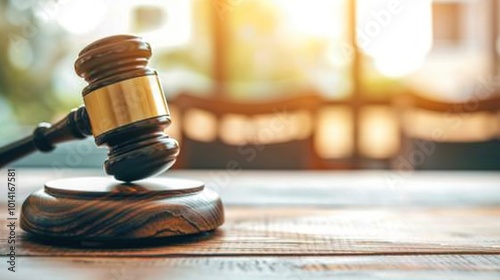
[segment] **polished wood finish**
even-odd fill
[[[170,137],[164,133],[163,128],[171,122],[169,116],[162,116],[129,124],[115,129],[97,138],[95,143],[106,143],[109,147],[108,159],[104,163],[104,167],[108,175],[112,175],[118,180],[129,182],[146,178],[159,174],[169,169],[175,162],[179,153],[179,145],[176,140]]]
[[[161,240],[145,244],[128,244],[106,248],[85,246],[69,243],[62,246],[53,239],[42,243],[19,231],[17,239],[18,273],[0,270],[1,279],[164,279],[280,279],[294,280],[309,279],[458,279],[497,279],[500,274],[500,231],[498,223],[500,216],[500,174],[493,172],[421,172],[407,173],[376,171],[346,172],[295,172],[243,171],[230,177],[230,184],[222,185],[215,179],[221,171],[184,171],[172,170],[168,178],[192,178],[207,182],[207,187],[217,189],[225,203],[227,217],[224,225],[212,233]],[[50,169],[35,170],[19,169],[19,178],[25,182],[19,192],[20,199],[39,187],[37,183],[53,176]],[[97,170],[70,171],[67,176],[99,174]],[[4,241],[0,247],[0,253],[5,256],[9,245]],[[0,238],[6,238],[7,228],[0,228]],[[5,205],[6,198],[0,195],[0,206]],[[1,172],[0,180],[7,176]],[[0,213],[3,220],[7,213]]]
[[[101,177],[68,179],[47,182],[44,189],[33,193],[25,201],[22,206],[21,227],[34,236],[55,240],[90,241],[109,243],[134,241],[200,233],[214,230],[224,222],[222,203],[216,193],[204,187],[202,182],[173,179],[149,180],[133,183],[129,183],[159,174],[172,166],[179,152],[178,142],[165,134],[164,130],[171,122],[167,104],[156,71],[146,66],[151,54],[151,48],[142,38],[128,35],[108,37],[97,41],[82,50],[75,64],[75,71],[90,83],[83,91],[85,106],[71,112],[65,119],[53,126],[42,124],[36,129],[33,136],[1,149],[2,166],[35,150],[48,151],[54,149],[56,143],[83,138],[93,133],[97,145],[107,145],[109,149],[108,158],[104,164],[106,172],[124,183]]]
[[[104,38],[92,43],[81,51],[75,63],[75,72],[89,83],[82,93],[86,106],[97,106],[88,109],[92,125],[107,122],[115,127],[98,130],[104,133],[94,133],[96,144],[109,146],[110,151],[104,165],[107,174],[112,175],[118,180],[127,181],[139,180],[156,175],[169,169],[174,163],[179,152],[178,143],[163,132],[171,122],[166,102],[155,70],[147,66],[148,61],[152,54],[151,46],[142,38],[130,35],[118,35]],[[92,103],[88,99],[92,95],[109,93],[109,87],[122,90],[123,94],[111,95],[112,99],[105,98],[96,103]],[[153,84],[147,87],[141,83],[135,84],[131,82],[147,76],[152,76]],[[114,113],[107,119],[101,119],[105,112],[99,112],[103,108]],[[131,116],[141,116],[145,119],[128,118],[122,115]],[[118,118],[130,119],[130,123],[122,123]],[[157,102],[153,111],[147,104]],[[136,98],[128,98],[130,94]]]
[[[191,180],[164,178],[159,179],[155,178],[134,183],[125,183],[102,177],[85,177],[81,178],[62,179],[47,182],[44,189],[31,194],[24,202],[21,215],[21,227],[26,231],[41,237],[57,239],[68,239],[82,241],[98,241],[117,242],[127,240],[137,240],[194,234],[213,230],[223,223],[224,215],[221,201],[216,193],[204,187],[203,182]]]
[[[151,46],[140,37],[129,35],[116,35],[100,39],[90,44],[81,51],[75,63],[75,70],[78,75],[86,80],[89,84],[82,92],[83,96],[99,88],[128,79],[149,75],[157,75],[155,70],[147,66],[148,61],[152,54]]]

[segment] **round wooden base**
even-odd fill
[[[215,192],[205,188],[202,182],[191,180],[167,178],[153,178],[132,183],[125,183],[104,177],[87,177],[55,180],[47,182],[44,188],[30,195],[23,204],[21,214],[21,228],[28,232],[45,238],[60,238],[84,241],[117,241],[166,237],[192,234],[214,230],[224,222],[223,206],[219,197]]]

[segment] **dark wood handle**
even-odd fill
[[[35,151],[49,152],[53,150],[58,143],[79,139],[83,139],[91,135],[91,131],[90,122],[85,107],[81,106],[80,108],[74,109],[64,118],[55,124],[53,125],[46,123],[40,123],[34,131],[32,135],[0,148],[0,168]]]

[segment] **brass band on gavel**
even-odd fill
[[[168,106],[159,79],[157,75],[148,75],[129,79],[114,83],[97,89],[86,94],[83,99],[91,122],[92,132],[95,137],[114,129],[134,122],[165,115],[169,115]]]

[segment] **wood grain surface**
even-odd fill
[[[22,231],[18,231],[18,245],[19,273],[6,275],[6,267],[0,270],[0,279],[200,279],[381,279],[500,279],[500,175],[496,173],[450,172],[417,173],[408,174],[395,185],[387,181],[385,172],[241,172],[222,181],[219,171],[174,171],[169,173],[169,177],[185,177],[205,181],[209,187],[219,192],[226,207],[226,223],[213,233],[164,240],[147,244],[105,248],[63,243],[58,245],[29,238]],[[21,186],[18,191],[21,197],[38,188],[37,183],[54,177],[48,172],[19,170],[18,175]],[[6,229],[0,228],[0,254],[6,255]],[[80,175],[94,175],[99,172],[81,170]],[[71,171],[62,176],[75,176]],[[5,204],[0,196],[0,206]],[[5,220],[4,210],[0,218]]]
[[[201,256],[219,256],[232,255],[239,256],[314,255],[403,254],[428,253],[432,254],[443,253],[500,253],[500,208],[452,209],[377,209],[318,209],[276,208],[272,209],[236,208],[227,208],[226,223],[212,234],[188,237],[181,240],[157,242],[144,247],[120,248],[82,248],[75,244],[63,246],[55,246],[51,243],[41,243],[28,238],[19,231],[20,241],[17,246],[17,255],[46,256],[145,256],[149,257],[186,255]],[[0,253],[5,254],[8,248],[5,241],[6,231],[2,229]]]
[[[86,241],[114,242],[166,237],[192,234],[214,230],[223,223],[224,219],[223,207],[219,197],[214,191],[204,188],[204,182],[184,179],[156,178],[130,183],[119,182],[108,177],[81,177],[79,178],[61,179],[47,182],[44,189],[35,192],[28,197],[23,204],[20,223],[22,229],[32,234],[55,239],[61,238]]]
[[[65,279],[86,280],[90,279],[101,280],[206,279],[237,279],[241,280],[268,279],[300,280],[319,279],[411,279],[417,280],[428,279],[442,279],[465,280],[477,279],[488,280],[497,280],[500,273],[500,255],[413,255],[411,256],[374,256],[292,257],[212,257],[132,258],[20,258],[19,266],[20,270],[4,279],[33,279],[42,280]]]

